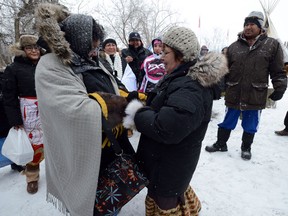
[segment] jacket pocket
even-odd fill
[[[252,87],[251,91],[249,95],[249,104],[252,105],[261,105],[259,106],[265,105],[266,101],[268,88],[268,84],[266,83],[252,83]]]
[[[239,82],[227,82],[226,84],[227,86],[225,94],[225,101],[231,104],[239,104],[240,102],[240,87]]]

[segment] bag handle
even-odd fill
[[[111,145],[114,151],[117,156],[121,156],[123,153],[123,151],[121,147],[115,137],[110,126],[109,125],[109,124],[103,114],[102,112],[102,128],[104,131],[107,137],[111,143]]]

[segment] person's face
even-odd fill
[[[165,46],[163,53],[161,57],[162,61],[163,60],[165,67],[166,72],[169,74],[181,64],[181,61],[177,59],[176,58],[175,53],[173,51],[170,47]]]
[[[208,52],[208,50],[206,49],[201,49],[200,51],[200,55],[203,56],[207,54]]]
[[[155,45],[154,43],[153,50],[155,54],[161,54],[163,50],[163,47],[162,43],[156,43]]]
[[[117,51],[117,46],[113,43],[107,43],[105,46],[104,50],[106,54],[107,53],[108,55],[112,55],[116,53]]]
[[[98,48],[100,44],[100,40],[93,40],[92,45],[92,49],[89,53],[89,55],[88,53],[89,57],[93,57],[97,56],[97,48]]]
[[[244,27],[244,37],[247,39],[253,39],[255,38],[260,34],[261,30],[255,23],[250,23],[248,22]]]
[[[24,51],[27,57],[28,58],[33,61],[36,61],[40,59],[40,47],[37,45],[29,45],[24,47]]]
[[[137,48],[141,46],[141,40],[137,39],[130,39],[129,41],[129,45],[131,45],[135,48]]]

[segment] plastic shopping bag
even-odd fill
[[[33,160],[34,152],[30,141],[24,129],[20,129],[16,130],[13,126],[9,131],[8,135],[5,140],[2,149],[2,155],[3,155],[18,165],[25,165]]]

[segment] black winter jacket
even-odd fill
[[[133,61],[129,63],[129,65],[134,73],[136,77],[137,81],[137,83],[139,86],[142,82],[143,77],[141,75],[141,66],[146,57],[150,56],[152,53],[147,49],[142,46],[141,46],[136,49],[133,46],[129,45],[129,48],[125,49],[122,50],[122,57],[125,58],[130,55],[133,59]]]
[[[182,193],[187,189],[198,162],[202,144],[210,119],[213,100],[213,90],[202,86],[197,80],[193,80],[187,73],[189,67],[184,65],[162,79],[153,91],[148,94],[147,106],[139,110],[136,114],[134,119],[137,129],[141,134],[139,145],[137,151],[137,156],[139,163],[147,173],[150,182],[148,189],[161,196],[176,196]]]
[[[4,107],[3,94],[2,89],[4,81],[3,77],[4,75],[3,71],[0,71],[0,120],[1,124],[0,125],[0,138],[5,137],[7,136],[10,128],[10,126],[8,122],[6,113]]]
[[[17,97],[36,97],[35,82],[35,73],[36,65],[31,62],[28,58],[21,56],[16,56],[13,63],[7,66],[4,72],[4,77],[3,96],[5,109],[10,126],[22,125],[23,123],[20,107],[19,98]]]
[[[287,78],[283,66],[284,66],[283,59],[283,53],[280,45],[278,41],[269,37],[265,33],[261,35],[250,49],[248,42],[243,38],[240,32],[238,40],[229,46],[227,54],[229,67],[229,73],[226,78],[226,83],[227,87],[225,95],[225,103],[227,107],[236,109],[247,110],[259,110],[265,108],[266,101],[269,82],[269,74],[271,79],[274,90],[278,91],[285,92],[287,85]]]

